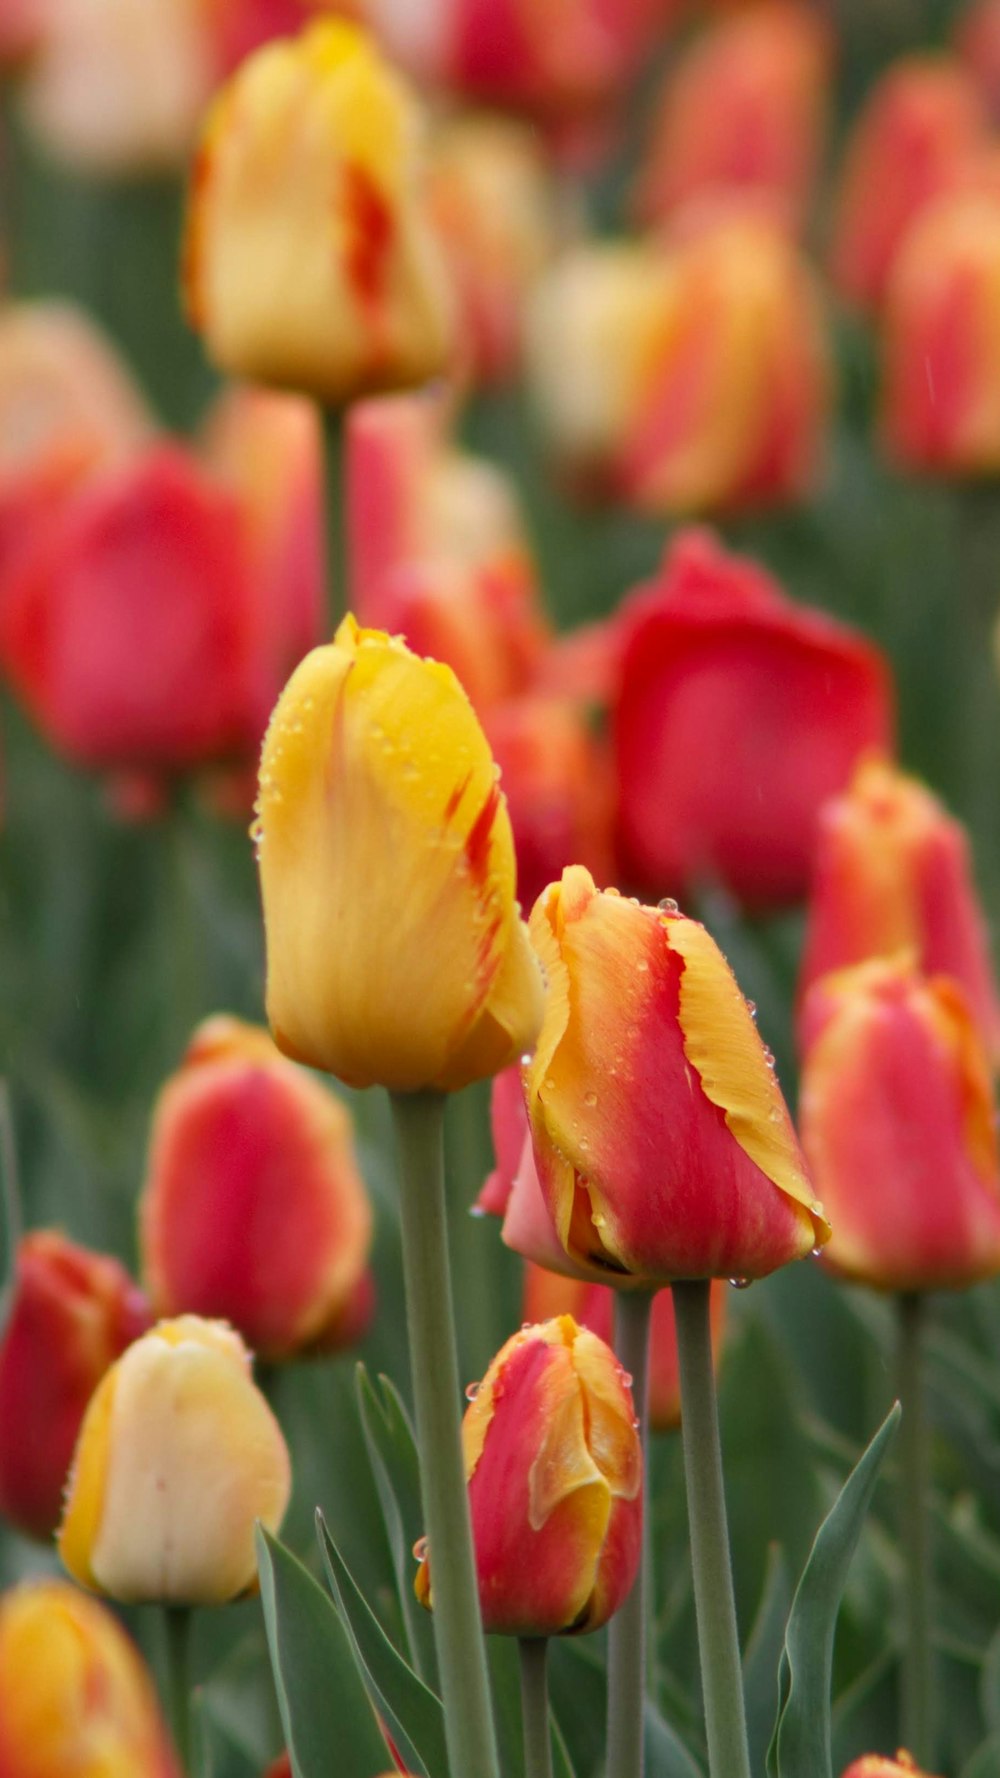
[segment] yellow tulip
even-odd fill
[[[450,668],[413,655],[399,639],[359,627],[349,615],[331,645],[316,649],[297,668],[277,704],[264,742],[256,829],[267,941],[267,1008],[274,1037],[282,1051],[359,1087],[379,1083],[394,1091],[453,1090],[497,1072],[534,1044],[542,1012],[542,978],[515,901],[515,862],[510,824],[495,765],[468,699]]]

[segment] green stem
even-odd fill
[[[323,411],[323,450],[325,470],[326,583],[326,613],[324,641],[331,639],[344,615],[352,607],[349,592],[349,555],[347,529],[346,448],[346,409],[326,407]]]
[[[190,1607],[164,1605],[163,1612],[166,1647],[166,1699],[175,1746],[182,1772],[191,1773],[192,1735],[189,1655],[191,1612]]]
[[[901,1529],[905,1560],[906,1636],[902,1673],[902,1742],[921,1768],[930,1769],[934,1759],[933,1735],[934,1695],[930,1624],[931,1560],[927,1506],[929,1485],[927,1436],[922,1367],[923,1295],[916,1292],[900,1294],[897,1299],[898,1329],[898,1388],[903,1411],[900,1427]]]
[[[444,1708],[449,1767],[454,1778],[499,1778],[460,1433],[460,1392],[448,1251],[443,1158],[444,1097],[436,1092],[391,1095],[401,1161],[401,1217],[406,1307],[420,1465],[421,1496],[431,1569],[435,1639]]]
[[[519,1638],[519,1649],[524,1755],[524,1778],[553,1778],[549,1716],[547,1670],[548,1638]]]
[[[731,1566],[710,1330],[710,1281],[677,1281],[673,1286],[681,1385],[682,1433],[698,1635],[709,1759],[710,1778],[751,1778],[740,1655]]]
[[[614,1341],[616,1356],[631,1377],[643,1456],[643,1551],[635,1583],[629,1595],[611,1621],[609,1628],[607,1753],[607,1778],[642,1778],[644,1750],[643,1725],[645,1680],[645,1655],[649,1559],[648,1491],[646,1473],[648,1453],[648,1370],[653,1292],[618,1290],[614,1296]]]

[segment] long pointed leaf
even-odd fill
[[[385,1375],[373,1380],[361,1363],[356,1368],[356,1390],[361,1423],[392,1558],[401,1613],[408,1640],[409,1661],[420,1678],[432,1688],[437,1681],[431,1622],[416,1604],[413,1592],[413,1543],[423,1531],[419,1489],[419,1465],[414,1434],[404,1405],[392,1382]]]
[[[324,1563],[335,1601],[349,1634],[374,1707],[385,1721],[408,1767],[417,1766],[430,1778],[446,1778],[448,1770],[443,1711],[440,1701],[423,1683],[392,1644],[355,1583],[347,1565],[331,1537],[321,1512],[317,1512],[317,1527]]]
[[[832,1778],[830,1689],[836,1620],[849,1568],[885,1452],[894,1435],[901,1413],[897,1402],[857,1464],[819,1530],[795,1594],[787,1626],[779,1676],[779,1711],[768,1757],[768,1770],[774,1778]]]
[[[355,1661],[350,1640],[332,1601],[293,1554],[259,1526],[257,1534],[258,1567],[265,1623],[281,1718],[295,1778],[328,1778],[335,1770],[338,1778],[371,1778],[386,1767],[386,1748]]]

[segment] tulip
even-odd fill
[[[1000,1175],[990,1077],[984,1050],[960,988],[944,977],[923,978],[906,957],[872,960],[819,979],[811,988],[803,1010],[805,1053],[800,1096],[800,1126],[803,1148],[835,1230],[822,1259],[832,1272],[883,1290],[906,1292],[963,1287],[1000,1272]]]
[[[23,101],[29,123],[51,153],[75,169],[102,176],[131,176],[176,170],[183,164],[195,136],[199,117],[211,90],[213,69],[200,0],[159,0],[155,6],[136,5],[134,0],[59,0],[47,10],[42,38],[24,84]]]
[[[41,42],[48,15],[48,0],[7,0],[0,21],[0,72],[12,68],[16,69]]]
[[[620,1366],[604,1342],[565,1315],[517,1333],[496,1354],[465,1415],[462,1431],[483,1623],[487,1632],[533,1637],[595,1630],[605,1623],[626,1597],[636,1575],[640,1553],[642,1460],[631,1395]],[[416,1580],[417,1597],[427,1606],[433,1603],[433,1550],[423,1558]]]
[[[776,582],[755,563],[725,553],[708,532],[679,533],[666,554],[660,579],[630,597],[621,615],[621,668],[613,724],[619,799],[619,848],[625,878],[654,893],[681,893],[716,880],[749,906],[774,905],[804,896],[810,879],[821,806],[845,784],[863,751],[892,744],[892,691],[888,663],[870,641],[820,613],[785,600]]]
[[[607,879],[612,873],[612,784],[610,762],[599,738],[589,730],[582,708],[570,700],[533,694],[507,700],[484,715],[485,732],[501,772],[510,811],[520,889],[528,904],[571,862],[581,862],[598,878]]]
[[[541,1034],[525,1078],[531,1132],[541,1188],[560,1244],[571,1261],[590,1275],[654,1285],[678,1279],[757,1278],[821,1245],[829,1231],[809,1180],[768,1054],[729,967],[703,926],[671,909],[642,907],[612,891],[599,893],[586,870],[574,866],[535,903],[530,932],[550,987]]]
[[[528,1261],[525,1271],[522,1312],[526,1320],[536,1322],[567,1314],[610,1345],[612,1338],[614,1294],[608,1287],[560,1276]],[[648,1415],[650,1430],[664,1432],[678,1428],[681,1418],[680,1381],[673,1299],[668,1288],[657,1293],[652,1306],[648,1376]],[[712,1337],[716,1362],[721,1349],[726,1311],[727,1286],[720,1281],[713,1281],[711,1292]]]
[[[545,161],[536,136],[526,125],[496,117],[472,115],[445,122],[432,142],[427,175],[428,202],[432,219],[441,238],[457,295],[459,355],[474,379],[497,384],[512,377],[520,362],[525,298],[549,256],[556,223]]]
[[[153,1685],[136,1648],[108,1609],[59,1579],[37,1579],[0,1594],[0,1772],[9,1778],[137,1778],[180,1778]]]
[[[449,1091],[498,1071],[531,1045],[540,1020],[541,981],[514,898],[514,857],[509,818],[485,739],[452,672],[414,656],[399,641],[360,627],[348,616],[330,646],[313,651],[293,674],[272,716],[262,755],[257,831],[267,943],[267,1006],[275,1042],[287,1055],[334,1073],[353,1086],[381,1083],[396,1092]]]
[[[279,1426],[251,1377],[249,1355],[238,1335],[224,1324],[189,1315],[159,1324],[131,1346],[101,1381],[87,1411],[76,1448],[58,1543],[64,1565],[83,1586],[126,1602],[157,1602],[174,1605],[221,1604],[256,1586],[255,1521],[275,1532],[283,1516],[290,1492],[290,1460]]]
[[[854,127],[844,161],[836,207],[831,257],[834,280],[849,301],[869,310],[881,306],[895,256],[909,227],[927,203],[952,187],[970,158],[986,148],[988,130],[985,108],[973,81],[955,58],[924,54],[899,59],[876,83]]]
[[[875,1754],[865,1755],[852,1762],[842,1775],[842,1778],[930,1778],[930,1775],[919,1770],[913,1758],[901,1749],[894,1758]]]
[[[961,475],[994,474],[1000,469],[1000,354],[992,336],[992,321],[1000,294],[1000,189],[961,190],[925,207],[910,228],[894,259],[885,294],[881,423],[886,448],[898,462],[912,469]]]
[[[710,23],[675,64],[658,104],[653,137],[640,178],[638,205],[644,222],[664,220],[688,199],[732,190],[759,197],[794,228],[802,223],[812,190],[821,148],[831,56],[830,33],[817,13],[794,0],[765,0],[747,11]]]
[[[74,1245],[55,1230],[31,1232],[19,1243],[9,1316],[0,1346],[0,1512],[26,1534],[48,1540],[59,1523],[64,1486],[84,1412],[96,1385],[116,1357],[148,1327],[151,1318],[144,1298],[117,1261]]]
[[[144,454],[128,467],[101,477],[59,508],[47,530],[15,563],[0,611],[0,655],[13,686],[55,747],[79,765],[108,770],[184,771],[238,748],[244,737],[248,683],[256,668],[254,607],[236,503],[176,447],[161,447]]]
[[[300,390],[334,406],[367,391],[421,383],[443,369],[449,349],[449,304],[432,234],[421,209],[416,160],[417,113],[407,87],[382,60],[363,32],[342,19],[314,23],[296,39],[275,41],[244,62],[212,105],[195,165],[185,259],[185,288],[189,315],[219,369],[253,380]]]
[[[801,974],[800,999],[819,977],[866,959],[909,951],[924,974],[949,976],[960,984],[990,1054],[1000,1058],[1000,1006],[985,924],[973,883],[966,832],[928,788],[881,758],[870,758],[860,763],[848,789],[821,810],[814,878]]]
[[[994,122],[1000,114],[1000,7],[995,0],[973,0],[972,4],[965,7],[957,18],[953,34],[956,49],[972,75],[975,82],[985,98]]]
[[[140,1205],[140,1237],[144,1273],[156,1311],[163,1316],[189,1312],[228,1319],[259,1354],[272,1361],[305,1349],[332,1349],[359,1332],[355,1310],[372,1291],[367,1263],[371,1239],[371,1209],[355,1158],[350,1113],[316,1081],[279,1055],[265,1031],[221,1015],[203,1022],[194,1035],[180,1069],[161,1090],[154,1115],[147,1174]]]

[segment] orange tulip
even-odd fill
[[[900,1750],[894,1758],[875,1754],[865,1755],[852,1762],[842,1775],[842,1778],[930,1778],[929,1774],[923,1772],[907,1752]]]

